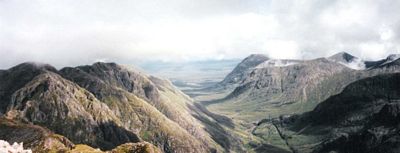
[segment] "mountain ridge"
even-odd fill
[[[37,124],[48,128],[71,139],[75,143],[82,143],[107,150],[128,142],[140,142],[144,139],[156,145],[163,152],[207,152],[215,149],[222,150],[206,131],[202,129],[203,124],[191,115],[188,105],[192,105],[191,99],[178,90],[166,81],[140,73],[118,65],[114,63],[96,63],[90,66],[80,66],[76,68],[64,68],[59,71],[49,65],[38,65],[34,63],[25,63],[1,72],[0,77],[3,82],[2,89],[10,92],[4,92],[0,102],[4,108],[3,114],[9,118],[33,124]],[[16,86],[7,85],[12,84],[18,80],[21,83]],[[152,80],[159,84],[154,84]]]

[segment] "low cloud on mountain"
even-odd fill
[[[79,2],[70,0],[54,1],[39,0],[35,2],[29,1],[10,1],[0,0],[0,47],[1,67],[6,68],[21,62],[34,60],[53,64],[57,66],[88,64],[97,61],[116,61],[122,63],[133,63],[145,60],[183,61],[218,59],[242,58],[251,53],[263,53],[275,58],[295,58],[306,59],[331,55],[340,51],[347,51],[361,58],[372,59],[384,58],[388,53],[400,53],[400,10],[400,0],[334,0],[330,1],[302,0],[293,1],[287,0],[270,0],[266,1],[256,0],[245,1],[211,0],[198,1],[190,0],[163,1],[159,0],[145,1],[118,1],[92,0]]]

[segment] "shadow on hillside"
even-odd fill
[[[198,102],[200,103],[204,106],[206,106],[219,103],[224,101],[226,98],[222,98],[220,99],[205,101]]]
[[[136,143],[134,142],[139,142],[141,141],[140,137],[136,134],[124,128],[119,126],[113,122],[108,122],[106,123],[100,124],[98,128],[101,132],[103,136],[103,140],[99,139],[98,144],[100,146],[96,146],[103,150],[108,150],[113,149],[118,146],[125,143],[131,142]]]
[[[238,141],[229,134],[221,125],[223,125],[229,128],[233,128],[235,127],[231,119],[227,117],[213,113],[209,111],[202,105],[198,103],[193,104],[195,105],[188,105],[191,110],[197,114],[192,115],[197,119],[202,122],[205,127],[205,130],[211,135],[212,139],[224,148],[227,152],[237,145],[238,144],[234,141]]]
[[[228,117],[211,112],[204,106],[202,104],[196,103],[195,102],[194,106],[203,113],[210,117],[216,121],[218,122],[218,123],[230,128],[234,128],[235,126],[232,120],[233,119],[228,118]]]
[[[77,138],[67,137],[76,131],[62,131],[62,129],[54,129],[50,130],[44,126],[35,125],[31,123],[23,123],[17,120],[11,120],[0,117],[0,139],[5,140],[12,143],[15,142],[23,142],[25,147],[26,146],[29,148],[33,148],[45,138],[49,136],[53,133],[59,134],[69,139],[63,139],[63,137],[53,137],[68,147],[72,147],[71,141],[75,144],[85,144],[95,148],[99,148],[103,150],[110,150],[122,144],[130,142],[139,142],[140,138],[134,133],[125,129],[125,128],[119,126],[113,122],[104,123],[95,128],[94,134],[96,134],[95,138],[84,140]],[[88,140],[93,142],[87,142],[87,140]],[[67,124],[62,126],[68,126]],[[94,139],[96,141],[92,141]]]
[[[291,152],[278,147],[267,144],[261,144],[263,145],[253,150],[257,153],[291,153]]]

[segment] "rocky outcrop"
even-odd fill
[[[129,143],[121,145],[114,149],[109,152],[110,153],[123,153],[121,152],[128,153],[160,153],[159,149],[155,147],[151,144],[146,142],[142,142],[138,143]]]
[[[88,91],[52,72],[46,72],[37,76],[28,83],[22,88],[18,90],[13,94],[7,111],[6,116],[17,120],[21,120],[46,127],[57,133],[67,137],[76,143],[84,143],[95,147],[99,147],[105,149],[110,149],[120,144],[128,142],[137,142],[141,139],[131,131],[121,128],[121,122],[106,105],[98,100]]]
[[[42,153],[53,151],[65,151],[70,149],[74,147],[74,144],[66,138],[60,135],[55,134],[49,130],[45,128],[36,125],[32,125],[26,124],[1,117],[0,120],[0,139],[7,141],[11,143],[17,142],[18,143],[23,143],[25,148],[30,149],[34,152]]]
[[[2,117],[0,120],[0,139],[3,139],[9,142],[15,142],[24,144],[24,147],[29,149],[36,153],[60,152],[77,153],[87,152],[98,153],[162,153],[158,148],[151,144],[146,142],[128,143],[122,144],[113,149],[109,151],[103,151],[99,149],[96,149],[86,145],[78,144],[76,145],[64,136],[56,134],[46,128],[36,125],[27,124]]]

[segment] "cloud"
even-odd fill
[[[38,61],[50,63],[59,67],[70,65],[88,64],[100,60],[128,63],[133,63],[145,60],[161,60],[166,61],[199,60],[229,58],[242,58],[251,53],[264,53],[275,58],[313,58],[330,55],[340,51],[346,51],[366,59],[375,59],[382,58],[390,53],[400,53],[400,9],[400,2],[396,0],[334,0],[330,1],[308,0],[269,0],[265,1],[255,0],[244,1],[238,0],[206,0],[202,1],[182,0],[164,1],[160,0],[138,1],[123,1],[89,0],[80,2],[69,0],[50,1],[46,0],[28,1],[21,0],[9,1],[0,1],[0,67],[5,68],[24,61]]]

